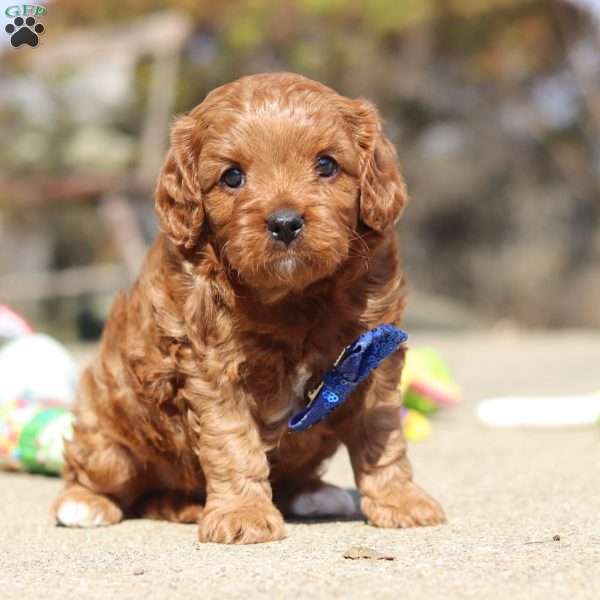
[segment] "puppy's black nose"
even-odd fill
[[[288,245],[300,234],[304,224],[304,218],[298,213],[289,209],[282,209],[270,215],[267,220],[267,229],[270,231],[273,238]]]

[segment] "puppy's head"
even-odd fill
[[[162,229],[178,247],[190,250],[196,246],[201,235],[211,235],[222,258],[248,285],[261,289],[280,288],[299,291],[313,282],[333,274],[348,258],[358,235],[359,222],[380,234],[394,225],[406,201],[404,183],[397,169],[395,151],[382,132],[381,121],[374,107],[365,100],[351,100],[316,82],[294,74],[263,74],[244,78],[215,90],[195,109],[175,122],[171,135],[171,144],[156,190],[156,206]]]

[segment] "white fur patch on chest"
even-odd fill
[[[308,382],[312,376],[312,372],[306,363],[300,363],[297,367],[293,378],[291,387],[292,395],[292,401],[295,407],[298,407],[304,404],[304,400],[306,393],[306,387]]]
[[[306,389],[307,384],[313,374],[306,363],[300,363],[296,368],[291,377],[291,380],[288,399],[280,409],[264,418],[265,423],[272,424],[287,420],[293,413],[299,410],[305,405]]]

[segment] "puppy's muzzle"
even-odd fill
[[[275,212],[268,217],[266,223],[267,228],[274,240],[283,242],[287,246],[295,239],[299,236],[304,226],[304,220],[302,215],[297,212],[290,209],[283,209]]]

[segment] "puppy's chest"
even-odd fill
[[[272,344],[265,348],[255,345],[253,351],[246,355],[244,380],[251,395],[258,419],[269,428],[276,428],[284,425],[293,414],[306,406],[309,401],[309,392],[317,388],[326,372],[330,369],[352,335],[353,329],[348,326],[337,331],[329,329],[325,325],[314,329],[312,337],[305,337],[296,344],[291,344],[274,349]]]
[[[274,369],[270,373],[268,389],[265,389],[263,394],[257,395],[254,400],[258,409],[259,418],[267,427],[275,427],[286,423],[292,414],[304,407],[308,401],[308,393],[318,385],[323,371],[321,364],[322,360],[303,359],[281,370],[278,376]]]

